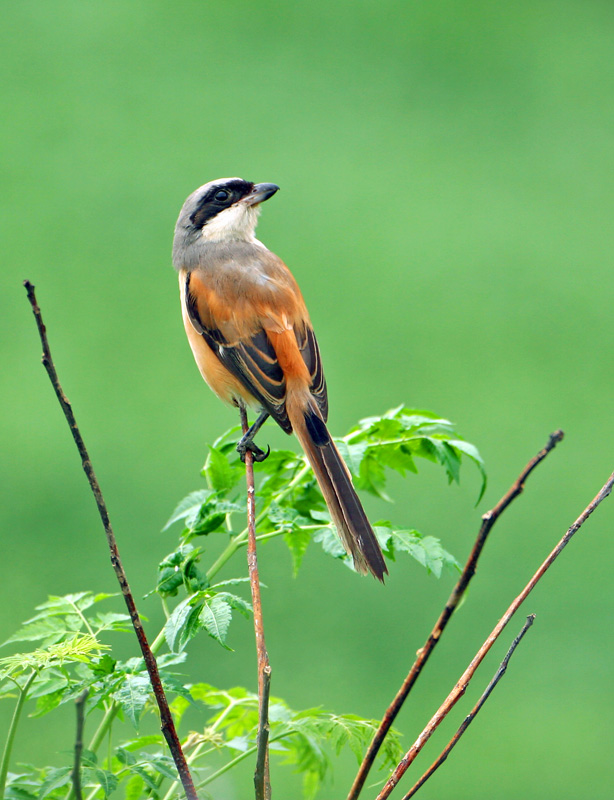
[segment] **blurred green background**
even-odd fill
[[[478,475],[467,464],[460,487],[447,488],[442,472],[432,465],[394,485],[395,507],[365,499],[369,512],[436,536],[463,561],[485,510],[493,505],[554,428],[563,427],[567,437],[494,530],[469,596],[398,722],[409,746],[509,603],[613,469],[612,444],[613,247],[614,7],[610,2],[404,2],[400,0],[313,0],[307,2],[57,0],[53,2],[4,2],[0,40],[2,80],[2,397],[2,640],[50,593],[116,590],[102,531],[72,442],[39,359],[40,348],[21,280],[35,282],[62,381],[76,411],[112,515],[124,562],[137,596],[152,588],[158,561],[175,546],[176,534],[159,532],[178,498],[204,485],[199,473],[208,443],[236,420],[201,382],[182,330],[170,249],[175,218],[188,192],[214,177],[233,176],[279,183],[282,191],[264,207],[258,236],[289,264],[304,291],[321,345],[330,390],[332,431],[341,435],[358,419],[404,402],[451,417],[485,457],[491,483],[477,510]],[[613,508],[611,499],[598,510],[522,609],[538,615],[507,676],[450,760],[422,792],[423,798],[475,798],[485,785],[496,798],[612,797],[612,674],[611,577]],[[285,547],[278,541],[261,550],[264,605],[275,692],[295,708],[315,706],[379,718],[423,642],[453,583],[452,575],[437,581],[408,559],[392,565],[387,586],[359,578],[312,546],[295,581]],[[253,631],[241,618],[230,632],[231,654],[203,637],[193,647],[194,680],[255,688]],[[27,721],[16,747],[16,759],[58,764],[72,745],[74,709],[66,707],[41,721]],[[524,617],[517,616],[415,768],[429,764],[490,678]],[[249,797],[252,779],[248,768],[214,788],[218,800]],[[344,757],[324,798],[344,797],[356,765]],[[297,797],[297,779],[275,768],[274,796]],[[141,604],[153,636],[162,615],[154,597]],[[269,427],[263,437],[276,446],[290,441]],[[221,578],[244,569],[237,561]],[[3,730],[11,710],[1,706]]]

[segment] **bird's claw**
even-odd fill
[[[266,453],[261,449],[252,441],[249,440],[244,442],[240,441],[237,446],[236,449],[242,462],[245,463],[245,458],[247,450],[253,454],[253,460],[257,462],[262,462],[270,455],[270,447],[268,444]]]

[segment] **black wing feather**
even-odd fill
[[[188,274],[185,287],[187,312],[195,330],[200,333],[219,360],[261,404],[263,408],[271,415],[284,431],[291,433],[292,427],[285,409],[286,391],[286,382],[281,368],[278,363],[274,349],[264,329],[257,332],[247,343],[230,344],[217,327],[212,328],[204,323],[199,314],[195,297],[190,291],[190,275]]]
[[[298,345],[303,358],[311,377],[311,392],[315,400],[323,420],[326,422],[328,415],[328,405],[326,381],[324,376],[319,349],[313,330],[309,325],[295,326],[294,330]]]

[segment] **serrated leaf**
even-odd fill
[[[297,577],[304,556],[312,537],[311,532],[303,530],[299,527],[295,527],[291,530],[286,532],[283,537],[289,549],[292,558],[293,572],[294,577]]]
[[[168,756],[157,754],[152,754],[150,757],[150,761],[153,767],[163,776],[173,781],[178,779],[178,775],[172,758]]]
[[[196,535],[205,535],[220,530],[226,531],[226,517],[228,513],[235,512],[241,512],[245,510],[245,506],[228,500],[218,493],[214,493],[202,505],[197,515],[186,521],[191,536]]]
[[[124,793],[125,800],[138,800],[144,792],[145,787],[145,783],[142,776],[137,773],[133,773],[126,782],[125,789],[125,795]]]
[[[209,446],[209,453],[203,470],[203,474],[206,478],[209,484],[210,488],[216,491],[228,491],[236,484],[243,473],[243,469],[239,470],[233,468],[230,463],[226,455],[220,450],[214,447]]]
[[[112,657],[105,653],[102,657],[97,660],[91,662],[88,666],[95,676],[100,678],[113,673],[117,662]]]
[[[232,611],[231,607],[227,601],[218,595],[214,595],[213,597],[205,601],[200,612],[200,620],[203,626],[210,636],[220,643],[225,649],[230,649],[225,642],[226,636],[232,617]]]
[[[72,767],[50,768],[45,778],[41,785],[38,797],[42,800],[55,790],[68,784],[71,780]]]
[[[124,632],[132,630],[132,624],[130,616],[126,614],[114,612],[98,613],[91,621],[92,626],[96,629],[97,634],[105,630],[111,630]]]
[[[482,479],[481,489],[477,500],[476,505],[480,502],[487,488],[487,477],[483,460],[477,448],[472,444],[463,440],[454,439],[456,440],[450,440],[449,444],[471,459],[477,466]]]
[[[226,601],[232,608],[238,610],[243,616],[248,617],[253,613],[253,608],[251,603],[243,598],[234,594],[227,592],[219,592],[215,595],[222,600]]]
[[[151,685],[148,677],[144,675],[127,674],[119,689],[113,693],[113,697],[120,705],[126,717],[132,724],[135,729],[138,730],[140,717],[151,691]]]
[[[336,532],[332,526],[326,526],[315,531],[312,535],[313,541],[320,543],[324,552],[335,558],[343,560],[349,564],[350,560]]]
[[[170,650],[174,652],[181,652],[189,641],[195,636],[201,626],[199,616],[202,604],[194,601],[195,595],[186,599],[178,604],[167,621],[164,628],[164,635]]]
[[[362,461],[366,453],[368,447],[368,443],[362,442],[351,444],[342,439],[337,439],[336,444],[343,459],[354,477],[360,476],[360,469]]]
[[[204,489],[192,492],[178,503],[171,516],[162,530],[165,531],[173,524],[178,521],[197,514],[203,504],[212,493],[211,489]]]
[[[138,736],[130,740],[124,741],[122,745],[118,750],[137,751],[145,747],[156,745],[162,745],[164,740],[161,734],[150,734]]]
[[[36,709],[29,716],[34,718],[43,716],[59,706],[65,691],[67,687],[63,687],[62,689],[54,691],[39,697],[36,701]]]
[[[187,542],[183,542],[176,551],[166,556],[164,560],[160,563],[158,568],[159,576],[155,591],[164,597],[175,596],[183,584],[190,593],[207,587],[208,583],[206,576],[198,569],[197,564],[201,555],[201,549]]]
[[[140,765],[136,764],[130,768],[130,772],[134,775],[138,775],[140,777],[144,784],[150,791],[146,793],[146,797],[150,795],[154,798],[159,798],[160,794],[159,792],[160,788],[159,779],[157,778],[147,770]]]
[[[167,653],[157,656],[157,664],[160,669],[183,663],[187,660],[187,654],[184,652],[170,652],[172,653]]]
[[[98,783],[103,792],[105,797],[107,797],[114,792],[118,785],[118,778],[112,773],[100,768],[82,767],[81,771],[82,775],[82,782],[85,784],[94,784]]]
[[[374,448],[369,448],[361,462],[359,478],[357,480],[356,485],[360,488],[365,490],[391,503],[391,500],[384,489],[386,483],[386,479],[384,466],[377,457],[376,452]]]
[[[67,633],[67,628],[63,620],[55,617],[38,619],[24,623],[21,629],[6,640],[2,645],[23,641],[39,641],[43,640],[48,644],[56,643],[62,639]]]
[[[186,696],[181,695],[174,698],[170,704],[170,708],[176,728],[179,728],[184,714],[192,704]],[[182,687],[189,697],[191,697],[188,690]]]

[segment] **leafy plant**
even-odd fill
[[[0,698],[17,700],[0,768],[0,796],[18,800],[72,800],[71,766],[20,765],[20,771],[10,774],[8,767],[20,717],[27,702],[34,717],[44,716],[88,691],[86,713],[97,727],[81,756],[81,782],[89,800],[108,797],[121,787],[127,800],[173,797],[178,788],[175,767],[161,735],[141,733],[142,715],[154,711],[149,680],[142,658],[116,659],[106,640],[109,634],[131,632],[129,616],[104,607],[118,596],[85,592],[48,598],[5,644],[36,643],[36,649],[0,658]],[[189,764],[201,790],[256,752],[258,697],[241,687],[222,689],[203,683],[189,684],[175,670],[187,660],[189,642],[202,631],[225,648],[234,611],[249,617],[252,605],[240,593],[247,579],[242,576],[216,582],[217,574],[246,543],[244,469],[235,452],[238,428],[225,433],[211,446],[202,473],[208,485],[190,493],[177,505],[165,528],[182,523],[178,546],[159,565],[155,590],[168,614],[166,624],[153,643],[164,689],[173,698],[171,706]],[[363,420],[337,443],[359,488],[385,499],[388,473],[416,474],[418,458],[440,464],[450,482],[459,480],[462,459],[476,463],[482,477],[481,498],[487,478],[477,449],[459,437],[450,422],[429,412],[399,407],[381,416]],[[255,466],[257,481],[257,540],[281,539],[289,549],[294,574],[298,573],[307,547],[316,542],[327,554],[353,568],[335,532],[323,500],[305,457],[280,449]],[[329,775],[334,757],[347,747],[359,760],[378,723],[349,714],[335,714],[315,708],[295,712],[282,699],[270,698],[271,753],[303,776],[304,797],[313,798]],[[389,521],[379,521],[374,528],[385,555],[393,561],[405,552],[438,578],[445,568],[458,569],[458,564],[435,537]],[[227,545],[213,563],[203,566],[202,537],[224,535]],[[395,764],[402,753],[397,734],[393,732],[380,755],[381,766]],[[200,712],[201,730],[187,731],[181,722],[188,707]]]

